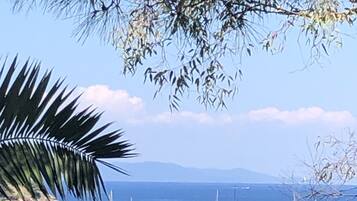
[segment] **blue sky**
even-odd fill
[[[193,100],[187,99],[180,112],[170,114],[166,94],[161,95],[153,101],[153,86],[143,84],[143,77],[139,74],[135,76],[122,76],[120,55],[109,45],[102,43],[95,35],[82,44],[78,43],[72,36],[73,22],[57,20],[50,15],[44,15],[40,12],[12,15],[9,4],[0,2],[0,22],[2,26],[0,34],[0,55],[13,57],[18,53],[23,62],[29,57],[42,61],[43,68],[54,68],[54,77],[65,76],[69,86],[77,86],[85,92],[82,100],[83,104],[94,104],[101,110],[105,110],[104,119],[117,122],[114,126],[123,128],[126,132],[125,137],[135,144],[139,157],[128,161],[151,161],[172,162],[187,166],[199,167],[230,168],[240,167],[275,175],[285,175],[302,167],[301,160],[308,160],[308,143],[312,144],[317,136],[345,133],[347,128],[354,129],[357,121],[357,94],[355,90],[357,83],[357,73],[355,51],[356,39],[346,37],[343,48],[331,54],[330,59],[323,60],[324,66],[312,66],[302,71],[294,71],[303,67],[307,56],[306,49],[299,49],[293,34],[284,52],[274,56],[257,49],[254,56],[244,58],[242,68],[244,76],[239,88],[240,92],[228,105],[230,109],[222,111],[207,111]],[[349,29],[350,33],[355,33],[354,29]]]

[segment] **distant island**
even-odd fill
[[[151,162],[142,162],[138,163],[114,163],[125,170],[130,176],[122,175],[106,168],[101,168],[103,177],[105,181],[132,181],[139,182],[137,181],[150,182],[188,182],[211,183],[280,183],[279,178],[264,174],[244,169],[238,168],[226,170],[222,169],[206,169],[186,167],[171,163]]]

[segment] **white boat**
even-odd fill
[[[113,193],[111,189],[109,196],[109,201],[113,201]]]
[[[298,195],[298,193],[294,192],[293,193],[293,201],[299,201],[300,199]]]

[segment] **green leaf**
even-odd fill
[[[17,58],[15,58],[3,76],[4,67],[0,74],[0,122],[0,168],[0,194],[8,197],[12,188],[24,199],[24,188],[32,197],[36,196],[35,188],[40,190],[46,196],[53,195],[64,200],[67,192],[78,198],[88,200],[102,200],[102,194],[106,192],[102,180],[97,164],[101,163],[120,173],[125,173],[120,169],[103,160],[109,158],[125,158],[134,156],[132,145],[125,140],[121,140],[123,131],[119,130],[106,131],[111,124],[98,125],[100,114],[89,108],[82,110],[77,109],[79,97],[72,98],[72,90],[67,92],[66,88],[60,89],[63,82],[59,80],[49,87],[51,72],[45,73],[39,80],[39,64],[30,65],[27,61],[16,74]]]

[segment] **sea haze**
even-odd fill
[[[130,176],[123,175],[107,168],[101,167],[102,174],[105,181],[109,182],[116,181],[132,181],[139,182],[137,181],[150,182],[185,182],[208,183],[280,183],[279,178],[264,174],[240,168],[226,170],[216,169],[205,169],[185,167],[176,164],[155,162],[143,162],[139,163],[113,163],[125,170]]]

